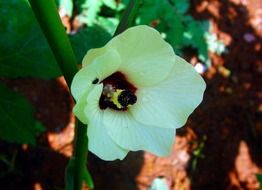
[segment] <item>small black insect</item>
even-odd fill
[[[96,77],[92,82],[92,84],[97,84],[99,81],[98,77],[97,79]]]
[[[124,108],[128,106],[128,105],[132,105],[136,103],[137,99],[136,95],[131,91],[129,90],[125,90],[121,92],[121,93],[118,97],[118,99],[117,99],[121,106],[125,107]]]

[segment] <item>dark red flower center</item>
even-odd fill
[[[134,85],[129,82],[124,74],[120,72],[117,72],[101,81],[103,84],[103,92],[100,98],[99,103],[100,109],[104,109],[109,108],[116,110],[120,110],[124,111],[127,110],[128,106],[135,104],[137,100],[135,93],[137,89]],[[92,83],[96,83],[99,81],[95,79]]]

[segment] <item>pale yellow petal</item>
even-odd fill
[[[153,28],[146,26],[142,25],[140,26],[136,26],[128,29],[119,35],[115,37],[106,45],[108,48],[112,48],[119,52],[122,62],[119,69],[126,75],[129,81],[138,87],[149,86],[155,85],[167,77],[175,61],[175,54],[171,46],[166,42],[162,38],[159,32]]]
[[[183,59],[177,56],[176,58],[176,62],[168,78],[157,85],[152,87],[142,88],[138,90],[137,95],[137,103],[130,107],[130,110],[135,119],[144,124],[149,125],[154,125],[165,128],[177,128],[183,126],[187,120],[189,116],[200,103],[202,101],[204,92],[206,85],[204,81],[200,75],[196,72],[193,66],[188,63]]]
[[[103,85],[102,84],[94,87],[94,88],[90,93],[87,98],[88,103],[85,109],[85,112],[88,118],[88,138],[89,140],[88,145],[88,149],[93,153],[99,157],[104,160],[110,160],[121,159],[121,160],[127,155],[128,151],[128,150],[125,149],[120,147],[119,145],[114,142],[108,134],[103,122],[103,112],[99,107],[99,99],[102,92]]]
[[[75,99],[78,100],[86,91],[91,86],[95,85],[93,81],[98,80],[97,84],[98,83],[101,82],[101,81],[111,75],[117,71],[121,63],[121,60],[119,54],[114,50],[108,50],[103,54],[96,58],[92,60],[92,62],[81,69],[80,70],[75,76],[72,82],[71,89],[71,91]]]
[[[175,137],[175,130],[166,128],[167,129],[151,126],[147,126],[143,124],[138,122],[134,119],[130,113],[118,111],[107,109],[104,114],[104,125],[105,125],[109,135],[118,145],[126,149],[134,151],[145,150],[155,154],[159,156],[165,156],[170,154]]]

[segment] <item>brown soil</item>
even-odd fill
[[[178,131],[173,153],[168,157],[162,159],[144,151],[130,153],[124,161],[105,162],[90,153],[89,157],[88,166],[95,182],[95,189],[100,190],[143,190],[147,189],[155,178],[159,176],[164,177],[172,190],[227,190],[241,189],[258,190],[259,184],[255,176],[256,173],[262,173],[262,61],[261,53],[262,45],[262,5],[261,0],[192,0],[191,13],[198,19],[209,19],[212,23],[214,32],[227,46],[228,52],[220,56],[211,54],[213,65],[204,76],[207,86],[204,101],[191,116],[186,125]],[[64,171],[67,163],[72,153],[72,145],[74,121],[74,117],[71,112],[73,104],[63,78],[50,81],[31,79],[5,80],[6,84],[15,90],[20,92],[28,98],[36,108],[35,116],[46,126],[47,132],[40,136],[38,140],[39,146],[34,147],[25,145],[17,145],[0,142],[0,154],[6,155],[9,160],[15,157],[13,167],[9,167],[0,161],[0,181],[1,189],[8,190],[18,189],[23,190],[58,190],[64,188]],[[223,74],[225,69],[230,70],[230,75]]]

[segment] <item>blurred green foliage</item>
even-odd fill
[[[176,53],[182,54],[185,47],[190,47],[196,50],[199,60],[207,64],[211,64],[208,55],[208,51],[210,50],[216,53],[224,53],[225,48],[221,42],[214,38],[210,38],[211,34],[209,32],[210,25],[208,21],[198,21],[188,14],[189,9],[190,7],[189,0],[144,0],[136,19],[134,25],[142,25],[140,24],[150,25],[156,28],[173,47]],[[125,9],[128,2],[127,0],[118,1],[114,0],[103,0],[99,1],[89,0],[76,0],[76,6],[79,13],[76,17],[80,23],[85,24],[88,26],[99,26],[103,28],[112,35],[113,35],[122,15],[124,9]],[[68,1],[64,5],[60,3],[60,6],[66,8]]]
[[[56,63],[53,55],[42,33],[26,0],[10,0],[8,1],[0,1],[0,18],[0,34],[0,77],[7,77],[11,78],[20,77],[25,77],[29,76],[45,78],[52,78],[56,77],[60,75],[60,70]]]
[[[257,174],[256,176],[260,184],[260,190],[262,190],[262,174]]]
[[[21,143],[36,144],[35,136],[44,131],[44,127],[37,121],[33,117],[33,108],[25,98],[19,94],[14,92],[10,90],[0,83],[0,116],[1,114],[0,121],[0,138],[12,142]]]
[[[192,160],[191,166],[193,171],[196,169],[198,161],[201,159],[204,159],[205,157],[204,153],[203,152],[205,145],[205,144],[207,140],[207,136],[206,135],[199,141],[200,142],[196,141],[191,142],[196,146],[194,150],[193,149]]]
[[[0,77],[12,78],[23,77],[29,77],[52,78],[56,77],[60,75],[60,70],[56,63],[52,53],[36,21],[27,1],[25,0],[12,0],[8,1],[0,1],[0,26]],[[30,103],[21,95],[9,89],[0,83],[0,110],[1,114],[0,121],[0,138],[9,142],[35,144],[37,135],[45,130],[41,123],[34,119],[33,114],[34,109]]]
[[[209,23],[206,21],[197,21],[187,14],[189,7],[189,0],[172,0],[174,1],[166,0],[161,1],[155,0],[145,0],[144,5],[141,9],[139,16],[138,14],[137,24],[144,24],[155,25],[158,31],[162,32],[166,39],[173,47],[178,54],[182,53],[183,48],[190,46],[196,49],[198,53],[198,57],[203,61],[207,61],[208,57],[208,53],[207,44],[205,40],[204,34],[208,31],[209,27]]]
[[[94,27],[89,27],[84,29],[80,31],[75,35],[69,35],[73,49],[77,58],[77,60],[79,64],[81,63],[83,58],[87,51],[88,50],[92,48],[97,48],[103,46],[106,42],[110,40],[111,36],[109,33],[108,33],[103,29],[101,27],[93,26]]]
[[[0,31],[0,77],[10,78],[25,77],[34,77],[48,79],[54,78],[60,76],[61,74],[60,70],[48,45],[48,44],[37,23],[27,0],[12,0],[8,1],[0,1],[0,26],[1,24]],[[44,127],[33,117],[33,107],[24,97],[6,87],[0,83],[0,110],[1,114],[0,123],[0,138],[9,142],[35,144],[36,142],[35,138],[39,133],[44,131]],[[82,58],[88,49],[102,46],[105,42],[109,40],[110,36],[107,32],[97,27],[91,27],[73,35],[69,35],[74,49],[79,62],[80,64]],[[70,11],[70,6],[68,4],[67,11]],[[63,1],[68,3],[71,1]]]
[[[73,157],[69,162],[66,169],[65,176],[66,182],[66,186],[65,190],[70,190],[74,189],[73,183],[74,173],[75,162],[75,158]],[[83,181],[88,185],[89,189],[94,189],[94,184],[91,176],[88,170],[87,169],[86,167],[84,170],[84,172]]]
[[[11,154],[12,155],[4,154],[0,154],[0,163],[3,163],[5,165],[4,170],[3,168],[0,172],[0,177],[2,177],[9,173],[13,172],[16,168],[15,167],[15,163],[17,155],[17,150],[15,150],[9,154]]]

